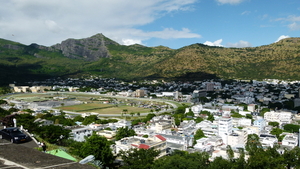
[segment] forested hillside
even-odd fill
[[[272,44],[258,47],[238,48],[213,47],[200,44],[194,44],[175,50],[164,46],[150,47],[139,45],[124,46],[113,41],[101,34],[98,34],[91,37],[83,39],[68,39],[59,44],[47,47],[36,44],[26,45],[2,39],[0,39],[0,68],[1,72],[0,76],[2,85],[14,82],[31,81],[53,77],[80,77],[84,75],[100,75],[104,77],[113,77],[125,80],[152,79],[195,80],[200,80],[204,78],[245,79],[263,79],[267,78],[271,79],[296,80],[300,79],[298,72],[300,71],[300,38],[288,38]]]

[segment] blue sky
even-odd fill
[[[121,44],[128,45],[136,43],[151,47],[161,45],[176,49],[196,43],[201,43],[213,46],[234,47],[253,47],[270,44],[287,37],[299,37],[300,33],[300,0],[142,0],[53,0],[49,1],[37,0],[0,0],[0,38],[6,39],[22,43],[27,45],[34,43],[46,46],[50,46],[70,38],[80,39],[85,38],[101,33]]]

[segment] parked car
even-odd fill
[[[25,142],[30,140],[30,137],[22,132],[19,128],[15,127],[11,127],[7,128],[0,130],[0,134],[2,137],[2,139],[4,139],[8,140],[13,143],[18,143]]]

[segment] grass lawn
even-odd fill
[[[127,112],[128,116],[131,112],[137,113],[138,112],[142,113],[149,112],[151,111],[148,109],[141,108],[137,107],[125,106],[121,106],[117,107],[113,105],[107,104],[89,103],[90,104],[85,104],[75,105],[69,106],[59,107],[59,109],[68,111],[81,112],[83,113],[88,112],[93,112],[101,114],[121,114],[125,108],[126,109],[128,110]]]

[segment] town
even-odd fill
[[[25,85],[10,84],[12,93],[1,98],[7,102],[1,105],[2,109],[8,110],[12,108],[16,110],[13,114],[28,113],[28,108],[35,118],[35,122],[40,126],[59,125],[70,131],[70,139],[79,142],[84,142],[94,134],[103,137],[113,142],[110,146],[112,154],[116,156],[122,152],[134,149],[154,149],[159,151],[158,158],[171,154],[176,151],[197,152],[205,152],[209,154],[209,161],[213,161],[217,158],[230,159],[228,152],[228,146],[232,148],[234,158],[240,158],[240,149],[246,149],[249,136],[256,136],[263,149],[276,147],[280,154],[299,146],[300,115],[297,114],[300,107],[300,98],[299,94],[300,82],[296,81],[290,82],[275,80],[256,81],[252,80],[210,80],[187,82],[168,82],[156,80],[139,82],[125,82],[114,79],[98,78],[93,77],[86,79],[51,79],[44,81],[29,82]],[[147,112],[139,113],[131,113],[126,109],[121,113],[108,116],[93,112],[85,112],[81,113],[61,110],[56,108],[70,105],[83,104],[83,102],[76,99],[71,99],[63,96],[67,93],[82,93],[94,97],[117,98],[127,105],[147,108]],[[35,101],[30,103],[25,100],[13,99],[14,95],[22,93],[50,93],[54,95],[51,101]],[[59,117],[63,114],[66,118],[78,120],[75,125],[64,125],[56,121],[40,118],[45,112]],[[133,131],[130,136],[124,135],[120,136],[120,130]],[[116,99],[104,100],[105,104],[116,104]],[[82,121],[90,116],[97,118],[88,122]],[[107,120],[108,122],[104,124],[97,123],[97,119]],[[132,99],[138,99],[134,105]],[[249,159],[249,154],[246,154],[245,159]],[[123,161],[120,157],[116,161]],[[149,117],[145,121],[143,117]]]

